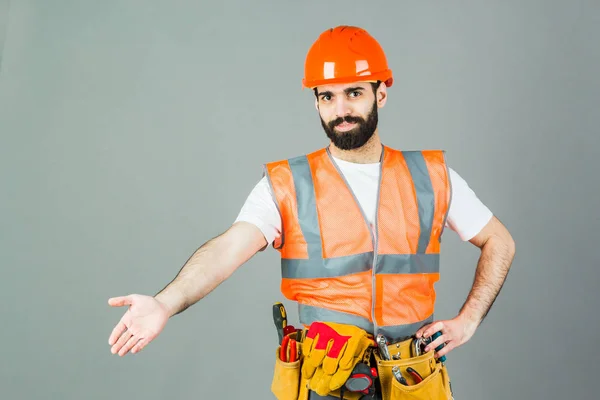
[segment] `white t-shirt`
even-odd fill
[[[449,174],[452,192],[450,206],[445,226],[456,232],[462,241],[467,241],[477,234],[490,220],[493,214],[480,200],[466,182],[450,167]],[[266,177],[263,177],[252,190],[234,222],[244,221],[254,224],[262,231],[269,245],[281,235],[281,218]],[[349,162],[333,157],[335,162],[346,179],[372,226],[375,218],[380,169],[380,163],[361,164]]]

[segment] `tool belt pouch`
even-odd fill
[[[299,400],[299,394],[301,374],[301,368],[303,357],[301,353],[297,361],[291,362],[285,362],[280,359],[280,352],[281,346],[277,346],[274,371],[271,387],[271,390],[278,400]],[[290,338],[296,338],[296,333],[289,334]]]
[[[401,355],[401,359],[395,360],[382,360],[378,352],[374,352],[374,357],[377,363],[377,366],[382,394],[382,400],[450,400],[453,398],[451,393],[449,377],[445,366],[434,358],[434,350],[416,357],[412,357],[406,354]],[[398,366],[402,375],[406,380],[409,385],[404,385],[396,379],[392,371],[393,366]],[[421,382],[417,382],[406,370],[410,366],[419,373],[423,379]],[[400,346],[404,348],[409,348],[410,340]],[[393,345],[389,345],[389,350],[393,355]]]

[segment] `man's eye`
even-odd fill
[[[360,92],[358,91],[353,91],[355,92],[351,92],[351,95],[352,97],[356,97],[360,95]],[[352,95],[356,95],[357,96],[352,96]]]
[[[329,96],[324,96],[323,95],[322,100],[327,101],[331,99],[331,97]]]

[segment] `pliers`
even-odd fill
[[[292,339],[288,336],[284,336],[282,340],[279,357],[282,361],[287,362],[293,362],[297,361],[299,355],[298,352],[298,348],[296,340]]]
[[[423,379],[421,375],[414,369],[412,367],[408,367],[406,370],[413,378],[417,384],[418,383],[422,381],[423,381]]]

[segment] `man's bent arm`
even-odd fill
[[[255,254],[267,245],[266,239],[260,230],[255,225],[245,222],[237,222],[222,234],[206,242],[190,257],[173,280],[154,297],[168,307],[171,316],[181,313],[207,295],[233,274],[235,270],[246,262]]]
[[[488,313],[503,286],[515,255],[515,243],[509,232],[499,220],[494,216],[481,232],[471,239],[470,242],[481,249],[481,253],[476,270],[472,288],[466,300],[459,313],[460,316],[477,326],[481,323]]]

